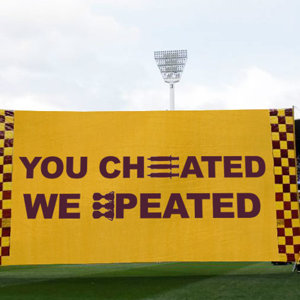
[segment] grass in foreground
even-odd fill
[[[292,265],[282,266],[274,266],[269,263],[141,263],[137,264],[109,264],[87,265],[18,266],[10,267],[0,267],[0,300],[11,299],[99,299],[181,299],[232,299],[236,298],[243,299],[300,299],[300,274],[291,272]]]

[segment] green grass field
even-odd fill
[[[24,266],[0,267],[0,300],[11,299],[109,299],[195,299],[232,299],[236,298],[247,299],[300,299],[300,273],[291,273],[292,265],[274,266],[269,263],[142,263],[137,264],[117,264],[42,266]]]

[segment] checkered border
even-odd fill
[[[2,264],[4,259],[10,255],[10,246],[11,224],[11,204],[12,182],[12,160],[13,148],[14,126],[14,112],[6,110],[0,110],[0,265]]]
[[[288,261],[290,262],[299,260],[300,246],[300,231],[299,208],[297,189],[297,172],[296,168],[295,141],[293,109],[280,109],[278,110],[270,110],[270,119],[273,153],[275,184],[275,201],[277,224],[278,248],[280,261]]]

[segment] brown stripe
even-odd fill
[[[0,183],[0,192],[2,195],[2,200],[0,202],[1,217],[0,218],[0,241],[2,241],[2,237],[9,238],[9,242],[8,246],[4,246],[0,242],[0,265],[2,264],[6,256],[9,256],[10,252],[11,216],[12,212],[10,208],[3,208],[4,200],[7,205],[11,200],[12,194],[11,187],[12,177],[12,173],[7,171],[3,174],[4,169],[4,165],[12,165],[12,155],[6,155],[3,159],[3,164],[0,165],[0,171],[3,175],[3,179]],[[5,139],[5,131],[13,132],[14,128],[14,111],[2,111],[0,114],[0,123],[4,123],[4,130],[0,131],[0,139]],[[9,138],[4,140],[4,147],[0,147],[0,155],[3,156],[6,148],[10,149],[10,152],[13,145],[13,138]],[[3,190],[3,185],[4,181],[6,185],[4,192]]]
[[[274,169],[274,180],[275,184],[281,192],[275,192],[277,226],[278,246],[278,251],[281,261],[294,261],[299,258],[300,246],[299,238],[300,234],[299,209],[296,210],[293,203],[299,200],[296,192],[290,192],[297,187],[297,176],[289,173],[296,174],[296,159],[288,156],[291,154],[288,150],[295,150],[295,145],[294,141],[287,141],[287,133],[292,134],[294,133],[294,126],[291,122],[291,119],[286,117],[293,117],[293,109],[287,109],[285,110],[270,110],[270,128],[272,138],[273,155]],[[276,136],[272,135],[275,131],[279,133],[279,141]],[[278,169],[275,175],[275,168],[280,168],[281,172],[278,173]],[[280,129],[285,131],[280,132],[279,131],[279,124],[282,125]],[[282,166],[283,161],[284,162],[288,166]],[[278,150],[280,150],[280,157],[278,157]],[[279,117],[274,119],[274,115]],[[286,143],[279,143],[283,141]]]

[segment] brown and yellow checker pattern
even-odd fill
[[[10,243],[11,221],[11,204],[12,182],[12,160],[14,128],[14,112],[6,110],[0,110],[0,266],[5,259],[10,253]]]
[[[300,232],[299,207],[297,189],[297,177],[295,153],[294,121],[292,109],[282,109],[278,110],[270,110],[270,117],[274,164],[275,184],[275,191],[276,209],[277,223],[278,249],[281,261],[295,261],[299,259],[300,245]]]

